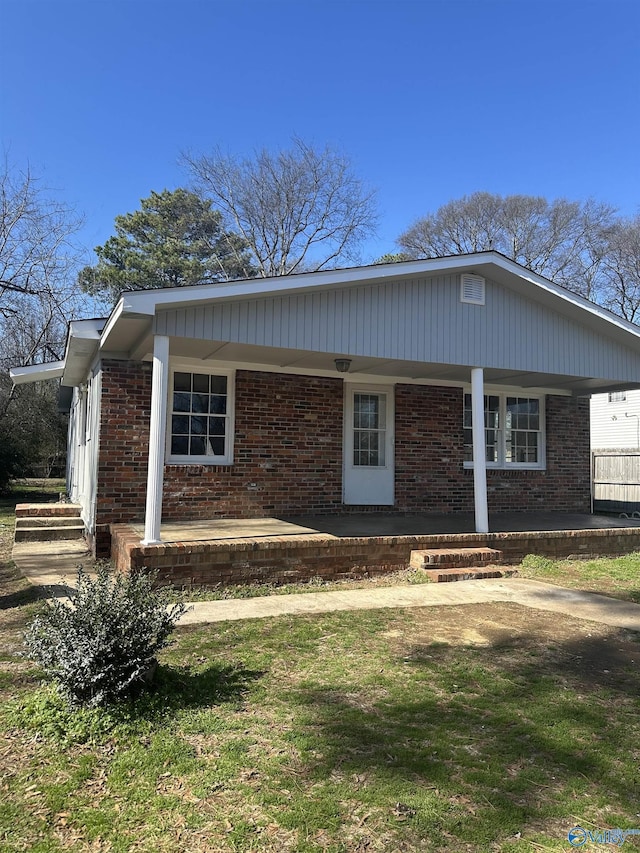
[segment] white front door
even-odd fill
[[[358,386],[345,382],[344,487],[344,503],[355,505],[394,505],[394,387]]]

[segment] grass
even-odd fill
[[[156,688],[137,703],[105,710],[69,711],[30,662],[19,657],[21,631],[38,606],[11,567],[3,538],[0,609],[0,851],[66,851],[152,851],[156,853],[230,851],[362,853],[567,851],[567,831],[578,824],[590,830],[640,827],[640,638],[637,634],[507,604],[344,613],[227,623],[178,629],[174,644],[162,653]],[[575,570],[537,560],[521,570],[554,583]],[[620,569],[620,594],[634,593],[632,564]],[[639,838],[629,838],[624,849],[640,849]]]
[[[344,579],[333,581],[316,578],[295,583],[280,584],[266,583],[255,584],[217,585],[213,588],[196,587],[192,586],[183,589],[180,594],[185,593],[190,601],[210,601],[236,599],[246,599],[274,595],[283,595],[337,590],[424,584],[431,582],[424,572],[413,569],[407,569],[369,578],[359,579]]]
[[[2,850],[281,851],[566,850],[566,833],[572,826],[633,828],[640,823],[639,752],[638,639],[610,629],[591,630],[585,667],[580,622],[559,638],[550,621],[532,626],[513,605],[500,625],[492,628],[487,607],[340,614],[252,621],[178,630],[175,645],[162,656],[158,689],[135,708],[70,713],[47,688],[37,687],[38,672],[10,690],[13,699],[0,709],[5,775],[0,806]],[[466,637],[465,624],[485,632],[483,642]]]
[[[521,577],[530,578],[571,588],[601,593],[633,602],[640,603],[640,552],[613,558],[602,557],[586,560],[553,560],[537,555],[528,555],[519,567],[518,573]]]

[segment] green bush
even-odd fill
[[[63,696],[73,705],[92,707],[106,705],[131,695],[143,685],[153,671],[156,653],[168,644],[168,637],[186,608],[183,600],[169,605],[169,590],[153,588],[154,575],[139,569],[127,575],[109,572],[107,565],[99,563],[94,581],[79,566],[75,590],[70,591],[67,602],[54,600],[47,604],[46,610],[35,618],[25,635],[28,656],[41,666],[57,685]]]

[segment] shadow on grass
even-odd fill
[[[71,590],[68,586],[61,584],[53,584],[55,585],[39,586],[31,585],[23,589],[2,595],[0,595],[0,610],[7,610],[33,604],[54,597],[59,598],[66,597]]]
[[[5,706],[5,717],[10,727],[36,732],[40,736],[65,745],[90,742],[97,744],[120,734],[127,736],[136,735],[148,730],[148,726],[162,728],[172,725],[171,720],[183,710],[204,710],[224,704],[241,702],[251,683],[262,676],[260,672],[232,666],[212,665],[199,672],[193,672],[186,668],[159,666],[151,687],[142,686],[133,694],[119,701],[98,707],[71,706],[52,683],[45,680],[35,691],[32,683],[45,674],[37,668],[27,673],[17,674],[9,681],[14,687],[25,686],[26,690],[12,702]]]
[[[621,630],[605,639],[595,637],[554,644],[553,648],[542,649],[539,637],[525,635],[484,648],[438,645],[412,646],[408,655],[390,662],[396,673],[355,691],[342,685],[312,686],[295,691],[295,704],[307,708],[308,754],[323,756],[309,761],[309,771],[317,778],[328,778],[336,771],[349,776],[372,773],[381,785],[415,792],[416,806],[423,791],[438,789],[445,798],[465,797],[477,806],[471,815],[460,817],[455,831],[464,842],[492,841],[496,825],[514,835],[527,823],[579,799],[581,791],[594,789],[596,800],[606,801],[614,815],[640,813],[640,779],[633,769],[638,747],[637,698],[640,692],[640,643]]]
[[[194,671],[189,667],[180,667],[160,665],[148,696],[154,706],[160,703],[160,708],[164,713],[168,709],[175,711],[188,708],[197,709],[225,703],[238,702],[243,698],[252,683],[264,676],[264,671],[253,670],[240,666],[212,664],[199,671]]]

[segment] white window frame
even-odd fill
[[[171,361],[170,366],[168,388],[166,430],[165,460],[167,464],[176,465],[233,465],[234,453],[235,423],[235,370],[215,367],[215,365],[195,364],[191,362]],[[225,444],[226,452],[224,456],[192,455],[176,455],[171,453],[174,380],[175,373],[196,373],[217,376],[223,376],[227,378],[227,422],[228,426]]]
[[[613,403],[626,402],[627,397],[626,396],[626,391],[619,391],[615,392],[608,392],[608,403]]]
[[[493,396],[499,398],[499,421],[498,460],[494,462],[486,461],[486,470],[546,470],[546,426],[545,395],[530,394],[525,391],[499,391],[485,387],[484,396]],[[506,462],[506,441],[505,437],[506,429],[506,400],[511,397],[537,400],[539,405],[539,414],[540,428],[538,432],[538,462],[534,463]],[[465,469],[473,469],[473,462],[465,460],[463,464]],[[465,389],[463,394],[470,395],[470,389]],[[463,397],[463,412],[464,410],[464,395]]]

